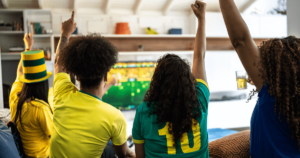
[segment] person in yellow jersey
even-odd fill
[[[45,60],[44,57],[44,53],[42,50],[30,51],[33,44],[33,39],[31,34],[25,34],[24,40],[26,47],[27,51],[21,52],[21,60],[18,66],[16,79],[12,86],[11,92],[9,98],[9,102],[11,113],[11,118],[20,133],[23,145],[24,151],[27,157],[45,158],[49,156],[50,152],[50,139],[52,132],[52,127],[53,123],[52,119],[52,111],[48,103],[48,79],[53,73],[46,70]]]
[[[56,52],[55,59],[54,78],[53,91],[54,95],[53,104],[54,108],[53,123],[53,133],[51,137],[50,153],[50,157],[57,158],[65,157],[76,158],[99,158],[111,138],[114,151],[119,158],[128,157],[135,157],[135,153],[128,148],[127,143],[127,135],[126,133],[127,127],[125,119],[122,113],[117,109],[101,100],[105,90],[105,85],[107,73],[117,61],[118,53],[115,47],[106,39],[98,35],[80,36],[73,38],[71,42],[68,42],[71,35],[76,29],[76,24],[74,21],[74,10],[70,19],[62,23],[61,28],[61,35]],[[70,79],[70,75],[76,77],[80,84],[80,90],[76,88]]]

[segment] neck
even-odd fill
[[[85,92],[96,96],[100,98],[101,100],[102,98],[102,88],[101,90],[100,86],[99,86],[95,88],[86,88],[80,87],[80,91],[81,90]]]

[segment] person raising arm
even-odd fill
[[[186,157],[209,158],[208,145],[207,122],[209,91],[206,81],[205,68],[204,63],[206,39],[205,34],[205,12],[206,4],[197,0],[191,7],[198,20],[199,24],[195,42],[195,47],[192,71],[190,66],[187,61],[174,54],[167,54],[158,59],[154,73],[150,83],[150,87],[147,91],[144,97],[144,102],[137,107],[132,130],[132,137],[135,144],[135,150],[138,158],[153,157],[178,158]],[[193,135],[193,139],[191,139],[190,135]]]
[[[221,9],[230,39],[244,67],[248,73],[250,83],[253,82],[259,92],[258,99],[251,118],[250,131],[250,154],[252,158],[269,157],[300,157],[300,109],[299,105],[300,99],[300,95],[299,91],[300,87],[299,81],[300,71],[300,39],[293,36],[282,38],[278,38],[270,39],[261,43],[259,47],[257,47],[251,36],[246,24],[243,20],[233,0],[219,0]],[[248,98],[251,99],[252,95]]]
[[[103,153],[106,146],[110,139],[112,140],[114,151],[119,158],[127,157],[134,158],[136,154],[130,150],[127,145],[127,133],[126,135],[127,126],[126,121],[121,111],[110,105],[102,101],[102,97],[107,89],[105,89],[105,83],[108,72],[118,60],[118,52],[114,46],[106,39],[98,35],[76,36],[68,43],[70,37],[76,28],[76,24],[74,21],[74,10],[70,19],[62,23],[61,30],[61,37],[57,49],[55,59],[55,74],[53,86],[54,97],[53,102],[54,111],[53,120],[53,136],[51,136],[50,157],[100,157],[101,153],[105,157]],[[71,82],[70,75],[75,76],[80,85],[79,89]]]

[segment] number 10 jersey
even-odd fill
[[[201,114],[199,118],[193,121],[196,125],[193,126],[192,130],[182,135],[182,139],[175,148],[173,145],[173,141],[172,134],[169,134],[168,129],[169,123],[167,122],[161,127],[153,122],[157,121],[156,120],[156,116],[152,115],[149,116],[148,112],[149,110],[146,102],[145,102],[138,106],[135,117],[132,132],[133,139],[135,144],[144,144],[146,158],[158,157],[187,158],[193,157],[194,158],[209,158],[208,145],[207,122],[207,118],[209,95],[209,90],[207,85],[205,81],[197,79],[198,98],[201,105]]]

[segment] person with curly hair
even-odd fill
[[[197,0],[191,7],[198,19],[199,24],[195,42],[195,47],[192,71],[187,61],[182,59],[178,56],[173,54],[168,54],[159,59],[152,78],[149,89],[146,93],[144,98],[144,102],[137,108],[132,131],[132,135],[135,145],[136,154],[138,158],[151,157],[181,158],[188,157],[209,158],[208,147],[207,120],[208,109],[209,91],[206,81],[206,76],[204,62],[206,48],[205,25],[205,12],[206,4]]]
[[[251,120],[250,154],[253,158],[286,157],[300,157],[300,108],[299,104],[300,100],[300,85],[299,81],[300,75],[300,39],[292,36],[284,38],[276,38],[264,41],[258,48],[252,38],[246,24],[243,20],[233,0],[219,0],[222,12],[230,39],[242,63],[255,86],[256,86],[258,94],[258,100],[253,112]]]
[[[53,123],[53,134],[51,138],[50,153],[50,157],[60,158],[61,157],[76,157],[80,158],[91,157],[107,157],[112,156],[107,153],[102,153],[111,139],[115,153],[118,157],[135,157],[135,153],[130,150],[127,145],[127,135],[126,133],[127,127],[125,119],[122,113],[117,109],[101,100],[106,88],[105,84],[108,72],[118,60],[118,53],[115,47],[106,39],[98,35],[79,36],[74,38],[68,43],[70,37],[77,27],[74,21],[74,10],[70,19],[62,23],[61,28],[61,37],[57,49],[55,57],[54,80],[53,89],[54,95],[53,104],[54,108]],[[79,91],[71,81],[70,75],[76,77],[80,84],[80,89]]]

